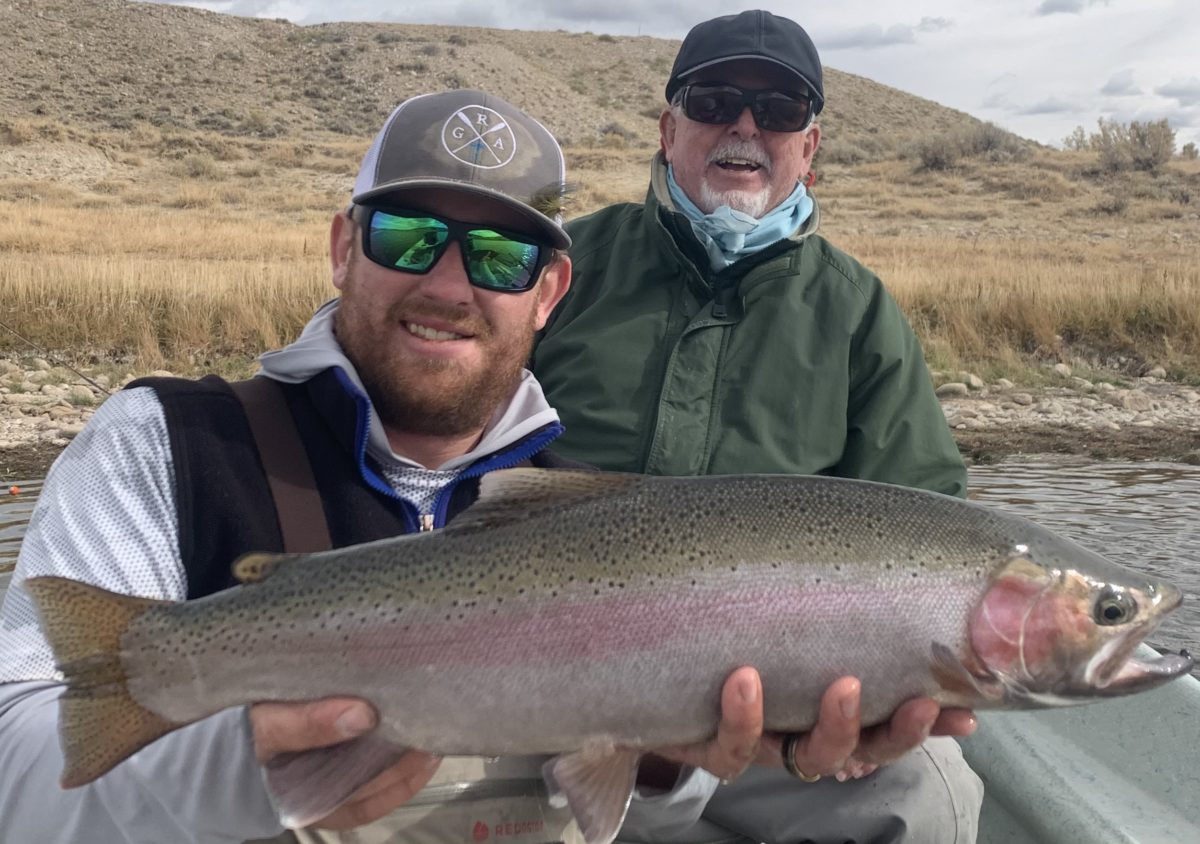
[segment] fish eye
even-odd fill
[[[1134,601],[1126,592],[1108,589],[1100,594],[1095,604],[1094,611],[1094,618],[1097,624],[1108,626],[1123,624],[1131,620],[1136,609]]]

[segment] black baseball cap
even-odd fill
[[[435,187],[496,199],[524,216],[555,247],[565,249],[572,242],[562,227],[562,205],[565,193],[565,165],[562,151],[552,134],[535,119],[499,97],[475,90],[464,89],[414,96],[399,105],[387,119],[364,158],[353,188],[352,203],[359,204],[385,201],[401,202],[406,191]]]
[[[814,115],[822,110],[824,103],[822,68],[815,45],[803,28],[792,20],[761,10],[750,10],[739,14],[714,18],[695,25],[683,40],[666,86],[666,98],[669,103],[690,76],[708,67],[735,60],[749,59],[773,62],[791,72],[812,93]]]

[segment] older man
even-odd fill
[[[666,86],[667,107],[660,116],[661,150],[652,163],[650,189],[644,204],[616,204],[569,225],[576,283],[552,316],[536,347],[533,368],[568,428],[556,449],[606,469],[680,475],[755,472],[839,475],[909,485],[962,496],[966,471],[942,416],[917,339],[878,277],[817,234],[820,212],[804,186],[822,134],[816,118],[825,104],[821,63],[810,37],[793,21],[759,10],[698,23],[684,39]],[[840,754],[818,751],[812,742],[787,740],[775,761],[809,784],[759,766],[732,784],[717,789],[696,829],[660,826],[660,837],[706,840],[733,834],[764,842],[972,841],[982,792],[952,738],[921,742],[930,734],[967,735],[974,727],[969,712],[939,712],[933,701],[918,700],[899,710],[885,733],[867,731]],[[828,692],[849,717],[857,712],[858,685],[846,677]],[[858,736],[857,727],[831,707],[824,728]],[[894,764],[855,783],[840,781],[864,776],[887,761]]]
[[[362,163],[349,209],[334,215],[330,233],[332,283],[341,295],[321,308],[293,344],[263,356],[261,377],[234,387],[220,380],[147,379],[111,397],[51,469],[36,507],[0,617],[0,840],[16,842],[236,842],[280,833],[279,808],[262,765],[279,755],[343,742],[371,731],[376,715],[365,702],[343,699],[231,709],[160,739],[87,786],[65,792],[58,785],[63,759],[56,732],[60,676],[23,582],[34,575],[62,575],[125,593],[169,601],[196,598],[233,585],[230,561],[250,550],[316,550],[442,526],[474,500],[480,475],[503,466],[564,464],[545,449],[563,429],[525,364],[536,331],[570,285],[569,240],[557,220],[564,182],[562,153],[550,134],[533,119],[497,97],[466,90],[412,98],[393,111]],[[479,830],[506,829],[513,844],[579,840],[566,811],[548,805],[540,781],[540,760],[440,760],[415,750],[401,756],[300,837],[365,841],[467,840]],[[733,673],[722,697],[726,716],[713,742],[663,752],[730,776],[743,769],[758,743],[762,714],[759,677],[750,669]],[[655,794],[654,817],[691,812],[688,793]],[[410,802],[437,771],[435,785]]]

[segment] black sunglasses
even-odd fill
[[[509,293],[525,292],[534,286],[553,253],[553,248],[527,235],[498,228],[466,223],[422,212],[357,205],[352,208],[351,215],[362,226],[362,251],[371,262],[388,269],[414,274],[427,274],[438,262],[453,241],[459,243],[467,279],[471,285],[487,290]]]
[[[804,131],[812,123],[815,113],[811,97],[805,94],[774,89],[748,90],[731,84],[709,83],[693,83],[683,87],[675,98],[689,119],[706,124],[723,125],[736,122],[745,107],[749,107],[756,124],[763,131],[786,132]]]

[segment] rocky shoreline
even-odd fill
[[[1002,379],[990,384],[969,373],[933,373],[943,410],[961,451],[970,462],[992,462],[1015,455],[1066,454],[1105,459],[1155,460],[1200,464],[1200,391],[1167,380],[1161,368],[1119,386],[1077,378],[1065,364],[1055,366],[1053,385],[1031,390]],[[58,454],[83,427],[105,397],[110,385],[105,375],[90,375],[98,387],[85,384],[77,374],[39,359],[22,362],[0,359],[0,480],[5,484],[41,478]]]
[[[934,373],[941,405],[961,451],[971,462],[993,462],[1013,455],[1068,454],[1104,459],[1154,460],[1200,464],[1200,392],[1189,386],[1167,381],[1163,369],[1157,368],[1123,386],[1077,378],[1066,364],[1054,365],[1054,384],[1034,390],[1023,389],[1004,379],[988,385],[976,376],[961,372],[951,379],[944,373]]]

